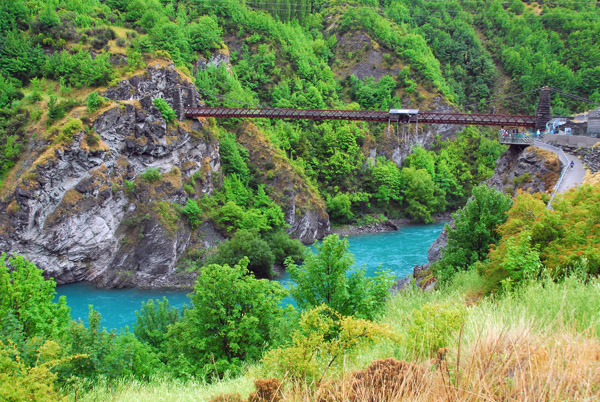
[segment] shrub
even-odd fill
[[[202,221],[202,211],[195,200],[188,199],[185,206],[181,210],[185,217],[186,217],[187,221],[192,229],[196,229]]]
[[[87,97],[87,107],[89,112],[92,113],[99,109],[103,104],[104,103],[104,99],[95,92],[91,92]]]
[[[23,336],[30,338],[36,336],[44,338],[49,338],[63,332],[66,328],[70,319],[70,310],[67,306],[65,296],[59,298],[58,302],[54,302],[56,284],[53,279],[45,280],[43,276],[43,271],[21,256],[8,258],[4,252],[0,257],[0,286],[2,290],[0,294],[0,322],[9,316],[16,318]]]
[[[149,168],[142,173],[142,178],[144,181],[152,183],[160,180],[162,176],[158,168]]]
[[[62,400],[56,386],[57,375],[50,370],[60,363],[60,347],[53,341],[47,341],[32,353],[38,354],[38,361],[33,365],[28,365],[25,356],[11,343],[6,344],[0,341],[0,400],[15,402],[37,401],[42,402],[52,402]]]
[[[304,260],[304,256],[306,251],[306,248],[299,240],[290,238],[288,234],[283,230],[279,230],[273,234],[268,238],[268,243],[274,256],[274,262],[277,264],[283,264],[288,256],[293,262],[297,263]]]
[[[220,137],[219,151],[222,169],[225,174],[237,174],[242,181],[245,181],[249,175],[249,170],[241,151],[240,147],[235,140],[235,136],[229,133],[222,133]]]
[[[193,23],[187,26],[187,33],[190,39],[190,44],[193,51],[203,52],[214,48],[218,48],[222,40],[222,32],[215,18],[211,16],[201,16],[197,23]]]
[[[124,187],[125,193],[129,196],[133,195],[135,191],[136,187],[136,183],[128,180],[125,180],[124,183]]]
[[[447,347],[450,344],[451,338],[461,327],[464,321],[464,310],[458,306],[447,304],[435,304],[427,303],[419,309],[412,312],[409,325],[407,329],[407,341],[409,349],[416,359],[423,358],[430,358],[436,355],[440,349]]]
[[[354,216],[351,210],[351,201],[348,195],[344,193],[340,193],[335,196],[328,199],[327,203],[327,207],[330,217],[334,222],[341,223],[347,223],[351,222]]]
[[[146,378],[160,366],[159,361],[148,345],[143,343],[127,330],[118,335],[115,331],[107,332],[101,325],[101,315],[90,306],[87,329],[82,322],[72,322],[67,334],[67,342],[70,348],[69,354],[81,356],[71,361],[68,367],[64,369],[63,376],[68,377],[72,375],[92,379],[103,377],[113,380],[127,376],[139,378]]]
[[[485,291],[490,292],[500,290],[510,291],[514,288],[520,287],[527,280],[536,279],[540,276],[542,267],[539,254],[537,250],[531,246],[531,230],[525,229],[518,234],[503,240],[498,247],[493,249],[490,253],[489,259],[479,264],[477,268],[484,279],[485,285]]]
[[[287,268],[291,278],[295,283],[290,290],[300,309],[309,309],[324,304],[341,314],[347,316],[353,315],[360,318],[372,319],[381,311],[387,298],[393,282],[393,275],[388,271],[378,272],[376,276],[371,278],[366,277],[365,268],[357,269],[354,265],[354,256],[348,252],[348,241],[334,234],[326,237],[321,244],[314,245],[318,254],[308,253],[303,265],[298,266],[286,260]]]
[[[297,330],[292,333],[289,345],[269,351],[264,357],[264,366],[270,373],[311,383],[313,381],[319,382],[326,374],[329,369],[336,369],[344,365],[345,360],[350,358],[359,351],[360,347],[377,341],[388,340],[397,340],[397,336],[390,331],[388,327],[380,324],[350,316],[344,317],[325,305],[321,305],[303,313]]]
[[[88,145],[93,147],[99,144],[100,139],[99,135],[96,134],[94,128],[86,130],[86,133],[85,138]]]
[[[506,213],[511,206],[512,202],[509,196],[503,194],[498,191],[483,184],[473,189],[473,199],[454,215],[454,227],[447,226],[448,234],[448,243],[442,255],[442,259],[435,264],[433,268],[435,273],[442,282],[447,282],[458,270],[466,270],[474,263],[481,260],[487,255],[490,244],[498,242],[499,236],[495,229],[506,220]]]
[[[176,119],[176,114],[170,106],[164,99],[160,98],[154,98],[153,101],[154,106],[158,109],[163,117],[166,121],[168,124]]]
[[[140,311],[136,311],[136,321],[133,326],[133,332],[139,340],[151,346],[155,352],[164,351],[166,336],[169,326],[176,323],[180,317],[180,311],[175,307],[171,307],[167,298],[165,297],[161,300],[150,300],[143,302]]]
[[[234,265],[246,256],[249,261],[246,267],[257,276],[264,278],[269,278],[273,276],[272,268],[274,261],[274,256],[267,242],[261,239],[257,232],[240,228],[231,239],[220,244],[215,254],[209,258],[209,263],[214,264],[223,264]]]
[[[264,348],[269,342],[275,329],[273,323],[282,313],[280,303],[286,292],[279,283],[263,279],[257,279],[247,270],[248,259],[243,259],[239,265],[232,266],[212,264],[204,267],[195,284],[194,293],[190,295],[192,307],[186,310],[182,320],[171,326],[168,335],[169,339],[168,350],[170,363],[177,372],[205,376],[211,375],[220,376],[227,372],[234,374],[238,372],[243,361],[249,362],[261,357]]]

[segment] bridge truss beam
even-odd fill
[[[228,118],[254,118],[287,119],[330,120],[345,120],[355,121],[398,122],[398,116],[385,111],[343,110],[284,109],[278,108],[225,108],[194,107],[185,109],[186,118],[205,117]],[[438,112],[420,112],[416,115],[408,117],[400,122],[405,123],[420,123],[466,125],[503,126],[536,127],[536,116],[456,113]]]

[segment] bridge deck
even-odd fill
[[[534,138],[526,133],[521,133],[519,134],[510,134],[503,136],[499,134],[498,137],[500,143],[510,145],[532,145],[534,142]]]
[[[343,120],[384,122],[419,123],[469,125],[534,127],[536,123],[536,116],[510,115],[479,114],[436,112],[419,112],[415,115],[398,116],[397,114],[391,114],[387,111],[343,110],[282,109],[278,108],[223,108],[196,107],[192,108],[185,108],[185,114],[186,118],[203,117],[234,118],[260,118],[326,120]]]

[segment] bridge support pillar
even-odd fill
[[[546,86],[541,88],[537,107],[536,112],[536,120],[535,131],[539,130],[543,133],[546,128],[546,124],[551,118],[551,106],[550,87]]]

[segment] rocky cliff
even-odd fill
[[[102,287],[192,287],[195,275],[178,272],[180,260],[196,250],[208,249],[225,239],[208,220],[193,231],[186,225],[175,205],[184,205],[187,199],[210,195],[221,183],[219,145],[205,119],[184,120],[184,108],[201,103],[200,96],[191,80],[167,63],[158,62],[141,73],[123,80],[102,94],[110,101],[91,116],[82,108],[68,116],[82,119],[87,126],[79,125],[77,130],[66,137],[58,130],[46,137],[40,136],[34,147],[40,151],[29,158],[12,190],[3,189],[0,210],[7,212],[0,215],[0,250],[22,254],[35,263],[60,284],[81,281],[91,281]],[[290,234],[308,244],[323,236],[329,231],[329,219],[322,199],[272,146],[253,125],[248,124],[239,129],[238,138],[249,149],[250,163],[257,169],[273,198],[283,207]],[[164,98],[180,118],[168,124],[153,103],[153,98]],[[184,191],[184,184],[193,183],[193,192]]]
[[[167,123],[152,101],[156,97],[164,98],[182,118],[184,106],[196,105],[200,98],[192,83],[169,65],[156,65],[108,90],[104,95],[113,101],[91,117],[89,128],[73,133],[72,139],[54,139],[20,177],[13,192],[5,195],[0,207],[7,212],[0,217],[0,249],[22,254],[34,262],[60,284],[84,280],[93,281],[99,285],[112,287],[133,286],[153,287],[164,286],[189,286],[184,277],[178,276],[174,265],[189,246],[209,246],[223,238],[207,224],[200,236],[181,224],[176,224],[177,215],[170,204],[185,202],[186,195],[182,188],[182,181],[193,174],[196,178],[198,195],[210,194],[219,178],[220,165],[218,142],[209,136],[199,121]]]
[[[523,148],[512,146],[500,156],[497,162],[495,171],[491,178],[485,182],[488,186],[493,187],[507,194],[514,196],[520,191],[532,193],[540,192],[547,193],[551,191],[561,174],[561,165],[559,159],[554,153],[532,146]],[[444,227],[440,235],[428,250],[428,263],[434,262],[441,258],[442,252],[448,241],[448,233]]]

